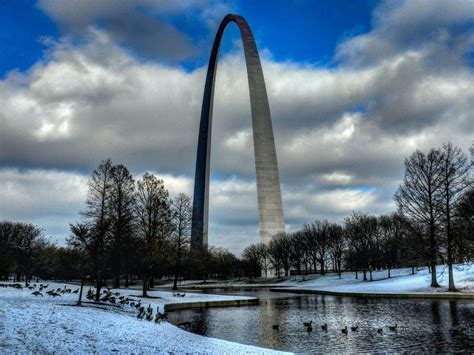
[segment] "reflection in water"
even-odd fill
[[[176,324],[185,321],[192,321],[193,331],[199,334],[232,341],[276,349],[299,352],[339,352],[410,351],[465,352],[474,350],[474,301],[373,299],[349,298],[313,295],[297,295],[281,293],[271,293],[264,290],[248,290],[229,293],[250,295],[260,298],[260,306],[198,309],[170,312],[169,317],[170,321]],[[339,330],[345,326],[359,325],[358,331],[344,334]],[[303,322],[313,320],[313,332],[309,333],[304,329]],[[328,332],[323,332],[319,326],[328,323]],[[390,331],[388,326],[398,324],[398,331]],[[279,324],[280,331],[272,330],[273,324]],[[381,335],[376,330],[382,326],[384,331]],[[226,293],[221,290],[215,290],[214,293]]]

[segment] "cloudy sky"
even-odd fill
[[[129,167],[137,179],[147,170],[162,177],[171,194],[192,192],[198,127],[207,61],[215,31],[225,13],[239,13],[247,19],[255,35],[260,52],[271,108],[281,178],[287,231],[291,231],[316,218],[340,221],[353,210],[378,214],[395,210],[393,195],[403,175],[403,159],[416,149],[426,150],[450,141],[466,151],[474,142],[474,0],[353,1],[349,0],[294,1],[130,0],[41,0],[37,1],[0,1],[0,219],[31,222],[44,227],[46,233],[61,244],[69,234],[68,224],[77,220],[85,201],[88,177],[99,161],[108,157]],[[247,245],[258,241],[258,222],[249,97],[245,67],[238,29],[233,25],[226,29],[218,71],[214,111],[209,243],[239,252]]]

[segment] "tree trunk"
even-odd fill
[[[173,290],[177,290],[177,284],[179,276],[179,264],[178,259],[175,264],[175,271],[174,275]]]
[[[388,278],[391,278],[391,270],[389,266],[388,271]]]
[[[412,275],[416,274],[415,273],[415,268],[416,267],[412,266]]]
[[[449,284],[448,291],[453,292],[457,291],[456,287],[455,286],[454,281],[453,268],[452,263],[450,263],[448,264],[449,276]]]
[[[100,272],[97,272],[96,275],[96,287],[95,302],[100,302],[100,295],[101,287]]]
[[[431,263],[431,287],[440,287],[437,281],[436,264],[435,260],[434,262],[433,260]]]
[[[148,287],[148,277],[147,275],[143,275],[143,279],[142,296],[144,297],[148,297],[147,293]]]
[[[369,270],[370,277],[370,281],[373,281],[372,273],[372,269]]]
[[[363,281],[367,281],[367,279],[366,270],[363,270]]]
[[[79,296],[77,304],[79,307],[82,303],[82,296],[83,292],[84,280],[81,280],[81,284],[80,289]]]
[[[356,274],[355,278],[358,279],[358,270],[356,270]]]
[[[113,282],[113,288],[120,288],[120,276],[118,275],[114,275]]]

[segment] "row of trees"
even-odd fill
[[[266,274],[270,268],[278,275],[283,271],[286,276],[291,269],[300,274],[318,272],[324,274],[329,265],[339,274],[343,268],[362,272],[365,281],[369,272],[372,281],[372,271],[378,269],[387,269],[390,278],[390,269],[396,267],[412,267],[429,264],[432,277],[431,287],[438,287],[436,265],[445,262],[448,266],[450,292],[455,290],[453,271],[453,264],[472,259],[474,252],[474,191],[470,171],[472,164],[461,150],[449,143],[438,149],[431,149],[427,154],[417,150],[405,161],[405,174],[403,182],[395,194],[395,200],[398,206],[397,213],[379,216],[373,216],[361,213],[354,213],[341,224],[319,221],[305,225],[302,230],[289,234],[280,234],[275,236],[268,245],[256,244],[246,248],[243,255],[244,259],[252,263],[255,276],[262,270]]]
[[[125,165],[115,165],[109,159],[101,162],[93,172],[88,183],[88,192],[85,207],[80,213],[81,217],[80,221],[70,225],[71,233],[66,247],[59,247],[49,242],[40,228],[30,224],[0,222],[0,275],[4,280],[13,275],[15,280],[23,280],[29,284],[33,275],[41,279],[92,280],[99,291],[108,280],[113,287],[127,286],[139,278],[143,281],[143,295],[153,286],[156,279],[173,277],[176,289],[180,275],[187,278],[196,278],[241,276],[245,274],[246,264],[226,249],[212,248],[196,251],[192,255],[189,249],[191,218],[192,214],[190,197],[182,193],[171,199],[163,181],[152,174],[146,173],[136,182]]]
[[[189,246],[191,215],[190,198],[182,193],[171,199],[163,181],[148,172],[136,182],[125,165],[115,165],[109,160],[102,161],[91,175],[85,208],[81,212],[81,220],[71,225],[71,234],[66,247],[59,247],[48,242],[40,228],[30,224],[7,222],[0,223],[0,277],[5,278],[11,275],[28,283],[32,277],[67,279],[92,279],[99,290],[108,279],[114,287],[126,286],[140,278],[143,282],[144,296],[157,279],[173,277],[175,289],[179,277],[192,278],[258,276],[298,274],[325,273],[331,270],[340,274],[344,270],[362,271],[364,280],[371,279],[373,270],[387,269],[389,278],[391,268],[429,265],[432,272],[432,286],[437,286],[436,264],[448,263],[450,291],[455,289],[452,267],[454,263],[471,260],[474,253],[474,192],[470,170],[472,164],[459,148],[448,144],[425,153],[416,150],[405,162],[405,177],[395,195],[399,211],[391,214],[376,216],[355,212],[340,224],[321,220],[306,224],[297,232],[277,234],[268,245],[254,244],[245,249],[240,259],[225,249],[211,248],[190,253]]]
[[[190,198],[182,193],[171,199],[163,181],[152,174],[146,173],[136,183],[129,171],[123,164],[115,165],[108,159],[100,163],[98,168],[94,170],[90,179],[85,209],[81,211],[82,221],[71,225],[72,234],[68,242],[70,246],[82,252],[87,258],[86,269],[95,281],[96,287],[99,291],[105,279],[112,274],[113,287],[120,287],[120,281],[123,276],[127,287],[132,275],[140,275],[143,281],[143,295],[147,295],[147,290],[154,285],[154,276],[160,276],[163,271],[173,269],[175,274],[175,285],[178,277],[183,251],[188,248],[191,217]]]

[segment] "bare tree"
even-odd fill
[[[431,287],[440,287],[437,281],[436,268],[437,259],[439,248],[439,227],[442,215],[443,170],[443,154],[438,150],[432,149],[427,155],[418,150],[405,160],[405,174],[403,182],[396,193],[395,198],[400,212],[421,226],[421,230],[425,230],[428,237],[431,275]]]
[[[252,244],[244,249],[242,253],[242,258],[247,262],[250,267],[253,276],[256,277],[260,275],[262,269],[261,262],[259,246],[258,244]]]
[[[397,266],[399,262],[400,248],[405,235],[405,221],[403,216],[396,213],[386,215],[382,215],[378,217],[379,232],[381,237],[381,247],[380,254],[382,263],[388,270],[388,278],[391,278],[391,269]]]
[[[318,220],[312,223],[304,225],[303,230],[304,235],[305,233],[306,245],[309,251],[309,256],[312,262],[315,272],[317,268],[317,262],[320,266],[321,275],[325,275],[325,265],[329,255],[330,242],[328,233],[329,229],[329,223],[326,219],[322,221]]]
[[[448,271],[449,277],[449,291],[456,291],[454,280],[453,267],[454,262],[455,246],[453,229],[452,225],[453,213],[458,202],[462,196],[464,191],[472,184],[469,178],[469,166],[467,157],[460,148],[454,146],[450,143],[443,145],[442,151],[443,155],[442,166],[443,188],[442,190],[443,208],[443,225],[446,239]]]
[[[135,223],[135,183],[132,176],[127,168],[123,165],[114,165],[111,170],[111,193],[109,206],[109,210],[111,226],[111,246],[110,255],[111,267],[113,275],[113,287],[120,288],[120,275],[127,258],[130,253],[126,251],[131,245],[133,238]]]
[[[74,225],[70,225],[72,233],[69,243],[74,246],[81,247],[87,251],[91,261],[94,274],[96,290],[95,300],[97,303],[100,299],[100,292],[102,285],[102,273],[107,269],[107,256],[109,244],[111,220],[108,208],[110,204],[112,184],[112,163],[110,158],[101,162],[97,168],[93,172],[88,184],[88,193],[86,203],[86,208],[81,213],[85,220],[84,223],[78,223]]]
[[[142,264],[143,286],[143,296],[146,297],[152,275],[153,266],[154,267],[163,253],[163,248],[169,235],[171,223],[171,215],[169,197],[169,192],[165,189],[163,180],[158,179],[152,174],[146,173],[143,177],[137,184],[136,209],[138,228],[138,234],[141,239],[143,252]]]
[[[335,223],[330,223],[328,230],[330,251],[335,264],[337,273],[341,278],[342,268],[342,262],[345,251],[347,246],[347,242],[344,229],[340,225]]]
[[[286,233],[282,232],[275,235],[271,240],[268,246],[268,253],[272,266],[276,274],[279,278],[281,269],[283,269],[285,276],[288,276],[291,267],[290,248],[291,242],[289,237]]]
[[[366,214],[354,213],[345,219],[345,229],[348,240],[353,266],[355,266],[357,270],[361,270],[363,273],[363,280],[367,281],[367,271],[371,272],[373,268],[373,256],[374,250],[373,246],[378,230],[377,218]]]
[[[455,238],[458,252],[463,259],[467,261],[472,261],[474,258],[474,187],[468,188],[458,202],[455,212],[455,220],[454,227],[457,238]]]
[[[190,242],[190,237],[192,213],[191,198],[183,193],[179,193],[171,203],[172,215],[172,222],[174,227],[173,232],[173,243],[175,252],[174,275],[173,290],[177,290],[177,282],[180,275],[181,261],[183,254],[186,252]]]

